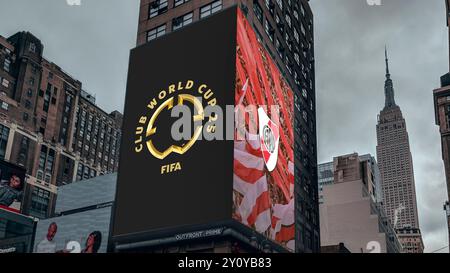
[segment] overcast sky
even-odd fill
[[[447,229],[443,204],[446,199],[446,191],[438,128],[435,124],[432,91],[439,86],[439,77],[448,71],[448,41],[446,29],[444,0],[382,0],[382,6],[368,6],[365,0],[311,0],[315,22],[316,83],[319,162],[331,161],[333,157],[354,152],[376,154],[376,128],[377,116],[384,105],[384,45],[388,44],[390,59],[390,68],[395,90],[396,102],[401,108],[407,124],[414,164],[420,226],[423,234],[426,251],[432,251],[448,245]],[[124,101],[129,51],[135,44],[138,19],[139,0],[81,0],[82,6],[68,6],[65,0],[0,0],[0,35],[7,37],[18,31],[26,30],[31,32],[44,42],[44,56],[54,62],[83,83],[83,88],[96,95],[98,105],[107,111],[122,110]]]
[[[384,105],[384,86],[385,74],[384,45],[388,45],[390,64],[390,72],[394,83],[396,104],[400,106],[407,124],[414,166],[420,227],[423,234],[426,251],[432,251],[448,245],[447,227],[443,205],[446,199],[445,178],[441,153],[439,130],[435,123],[432,90],[439,87],[439,77],[449,71],[448,64],[448,34],[446,26],[445,5],[443,0],[382,0],[382,6],[369,6],[365,0],[311,0],[315,21],[316,87],[317,101],[318,151],[319,162],[331,161],[333,156],[356,152],[360,154],[369,153],[376,156],[376,130],[377,116]]]

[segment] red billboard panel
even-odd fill
[[[294,143],[293,124],[294,109],[293,104],[293,93],[266,49],[258,40],[256,34],[242,12],[238,9],[237,31],[235,104],[243,119],[237,118],[236,122],[237,128],[235,137],[234,154],[233,205],[233,218],[268,237],[293,250],[295,239],[294,210],[294,160],[293,147]]]

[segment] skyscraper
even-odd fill
[[[314,59],[313,16],[308,0],[295,1],[291,0],[141,0],[137,40],[138,46],[151,42],[156,39],[173,31],[183,31],[183,27],[197,21],[202,20],[221,10],[236,5],[240,7],[256,32],[258,38],[267,50],[294,92],[295,128],[294,132],[295,144],[295,167],[296,201],[296,226],[298,231],[296,245],[296,252],[318,252],[320,247],[319,216],[317,178],[317,153],[316,132],[315,85],[314,76],[315,70]]]
[[[385,105],[378,117],[377,132],[377,159],[382,179],[383,203],[387,215],[398,234],[409,234],[405,237],[399,236],[404,252],[423,252],[423,245],[419,228],[412,157],[410,150],[408,133],[406,127],[406,123],[399,106],[395,104],[393,82],[389,70],[387,50],[385,50],[386,69],[385,92]],[[411,237],[419,238],[419,244],[411,244]],[[408,233],[404,233],[402,229],[408,229]]]

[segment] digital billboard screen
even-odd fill
[[[5,161],[0,159],[0,207],[9,209],[17,212],[21,212],[21,205],[25,186],[26,170],[21,167]]]
[[[93,209],[62,216],[41,220],[37,223],[33,253],[106,253],[107,249],[111,215],[111,206],[102,208]]]
[[[234,104],[236,17],[236,9],[229,9],[154,40],[131,51],[130,57],[122,139],[112,237],[122,236],[170,228],[204,224],[231,219],[232,205],[233,129],[229,140],[225,140],[225,131],[210,124],[214,121],[225,121],[225,113],[207,112],[212,106],[221,109]],[[183,130],[183,136],[174,136],[173,129],[178,122],[180,116],[189,121],[175,131]],[[208,132],[216,132],[217,140],[207,139]]]
[[[235,106],[242,115],[236,116],[236,137],[234,145],[233,204],[233,218],[294,251],[295,234],[294,215],[294,156],[293,152],[294,138],[293,128],[294,110],[293,92],[282,75],[267,51],[259,41],[251,25],[240,10],[238,10],[237,29]]]
[[[294,249],[295,228],[294,223],[294,177],[293,134],[294,105],[293,92],[280,72],[270,55],[259,41],[252,27],[239,8],[233,7],[154,40],[131,51],[124,119],[122,144],[112,234],[113,238],[124,238],[133,235],[228,221],[253,230],[290,249]]]

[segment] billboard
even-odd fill
[[[233,218],[287,247],[294,251],[295,234],[294,217],[294,159],[293,148],[294,142],[293,123],[294,117],[293,92],[265,48],[258,40],[254,31],[242,12],[238,9],[237,32],[235,106],[242,115],[236,117],[236,135],[234,147],[233,204]]]
[[[0,254],[5,253],[31,253],[33,248],[33,240],[35,229],[35,223],[34,218],[12,211],[9,209],[0,208]]]
[[[294,182],[293,165],[293,93],[268,53],[256,38],[256,34],[240,10],[233,7],[154,40],[131,51],[124,116],[120,162],[113,220],[112,237],[119,240],[143,234],[159,234],[168,230],[174,230],[174,234],[183,232],[183,228],[206,225],[228,221],[253,230],[293,250],[295,237],[293,188]]]
[[[213,120],[224,120],[225,114],[205,112],[208,106],[216,106],[222,109],[234,104],[236,19],[236,9],[230,9],[159,38],[132,50],[130,57],[121,149],[112,236],[117,237],[164,229],[204,224],[231,219],[232,199],[233,138],[226,140],[206,140],[203,134],[212,128],[209,122]],[[172,116],[175,106],[180,106],[189,112],[188,119],[191,123],[185,126],[188,136],[178,140],[172,136],[172,129],[178,119]],[[223,136],[225,132],[216,132]]]
[[[0,159],[0,207],[11,210],[17,212],[21,212],[21,206],[25,184],[26,170],[21,167],[5,161]]]
[[[111,215],[111,206],[107,207],[83,211],[72,214],[47,219],[39,221],[36,228],[35,241],[33,251],[35,253],[106,253],[107,249]]]

